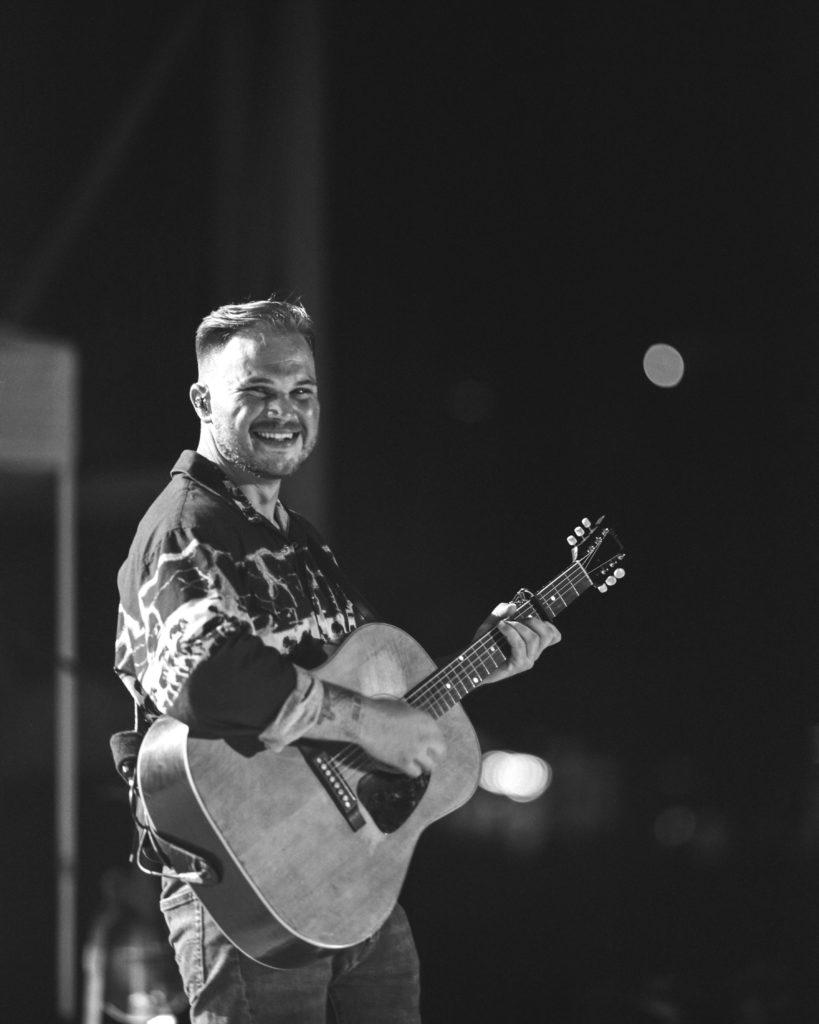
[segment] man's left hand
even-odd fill
[[[548,647],[559,642],[562,636],[553,623],[534,617],[513,621],[508,618],[515,610],[515,604],[502,604],[497,606],[475,634],[475,640],[496,625],[502,633],[510,646],[510,655],[505,665],[493,671],[484,682],[496,682],[531,669],[544,650]]]

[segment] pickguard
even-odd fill
[[[430,781],[430,775],[426,773],[415,779],[398,772],[380,771],[371,771],[362,776],[357,787],[357,795],[360,802],[368,811],[379,830],[385,834],[393,833],[408,819],[422,799]]]

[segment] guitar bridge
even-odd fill
[[[309,766],[323,786],[354,833],[365,825],[365,820],[360,811],[357,798],[344,778],[334,765],[331,757],[323,750],[304,743],[298,743],[299,748]]]

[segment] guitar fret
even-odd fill
[[[578,564],[574,564],[553,582],[541,590],[538,595],[547,611],[556,614],[567,607],[571,602],[591,585],[591,581],[584,569]]]

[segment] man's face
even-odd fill
[[[264,325],[233,336],[224,348],[210,356],[200,379],[208,388],[211,436],[220,459],[239,473],[258,480],[271,480],[290,475],[305,461],[317,443],[320,411],[314,359],[307,342],[300,334],[277,334]]]

